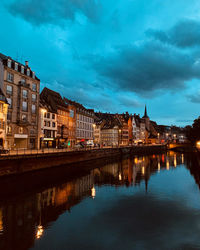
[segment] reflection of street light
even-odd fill
[[[158,172],[160,172],[160,162],[158,162]]]
[[[43,225],[38,225],[37,229],[36,236],[37,239],[41,238],[42,235],[44,230],[42,226]]]
[[[123,180],[122,179],[122,176],[120,172],[119,174],[119,181]]]
[[[91,190],[91,195],[93,199],[94,199],[96,195],[96,191],[94,185]]]

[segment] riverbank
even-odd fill
[[[69,164],[91,161],[98,159],[121,156],[127,154],[133,155],[148,154],[155,154],[160,153],[167,150],[166,145],[149,145],[147,146],[135,146],[127,147],[111,148],[95,149],[83,151],[73,151],[50,153],[46,153],[18,155],[2,155],[0,158],[0,176],[16,175],[28,172],[40,170],[49,168],[56,167],[63,165],[63,167]]]

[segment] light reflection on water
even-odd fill
[[[199,191],[200,183],[200,172],[192,157],[170,152],[168,154],[132,157],[101,165],[76,178],[75,175],[72,180],[56,184],[52,184],[47,187],[35,190],[25,195],[18,195],[1,200],[0,205],[0,249],[96,249],[200,249],[200,195]]]

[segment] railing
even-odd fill
[[[150,144],[152,145],[146,144],[148,145],[142,144],[144,145],[119,145],[107,146],[95,147],[89,146],[82,148],[62,148],[64,149],[52,148],[34,149],[18,149],[8,150],[8,152],[4,152],[0,150],[0,155],[2,156],[6,156],[23,155],[30,155],[45,154],[56,153],[73,152],[86,151],[91,150],[106,149],[119,148],[136,147],[140,147],[159,146],[164,146],[164,144]]]

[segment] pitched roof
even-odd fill
[[[29,68],[32,75],[32,71],[33,72],[30,67],[23,64],[15,60],[9,56],[3,55],[5,54],[0,53],[0,61],[1,59],[4,64],[4,65],[8,65],[6,63],[8,59],[12,60],[15,64],[16,63],[21,67],[22,65],[25,69],[28,68]],[[35,75],[35,79],[38,80],[40,79]]]
[[[52,112],[57,112],[58,109],[62,109],[63,110],[68,111],[68,106],[64,101],[60,94],[59,93],[49,89],[45,87],[42,91],[40,95],[40,100],[51,108]]]

